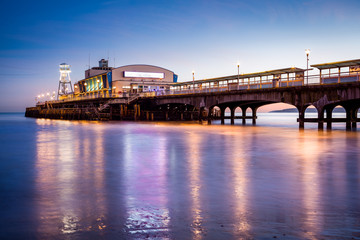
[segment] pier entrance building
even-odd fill
[[[132,94],[145,93],[150,96],[160,95],[169,90],[171,85],[177,82],[177,75],[173,72],[167,69],[155,66],[139,64],[140,65],[130,65],[114,68],[108,66],[108,61],[103,59],[99,61],[99,67],[94,67],[85,71],[85,78],[75,83],[75,94],[67,97],[74,98],[95,98],[118,97],[125,97]]]

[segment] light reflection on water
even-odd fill
[[[156,133],[156,146],[149,144],[155,139],[146,131],[139,130],[134,133],[127,128],[124,136],[125,148],[125,170],[124,174],[125,188],[125,200],[127,215],[125,232],[126,230],[135,237],[148,236],[167,236],[168,226],[170,220],[168,207],[167,182],[167,146],[166,138],[160,133]]]
[[[92,134],[88,137],[88,133],[80,131],[74,131],[74,127],[78,127],[76,122],[62,121],[53,121],[40,119],[35,122],[41,129],[37,133],[37,157],[36,166],[38,175],[36,181],[37,196],[39,213],[39,223],[38,228],[41,238],[51,236],[57,232],[65,234],[75,233],[79,231],[95,231],[104,229],[107,226],[102,222],[106,209],[104,191],[104,176],[105,168],[104,164],[102,127],[98,126],[92,129]],[[57,128],[53,129],[55,123]]]
[[[236,151],[229,151],[228,157],[227,161],[228,161],[230,165],[231,175],[233,176],[233,180],[231,181],[233,190],[233,194],[232,198],[234,198],[235,202],[233,209],[234,216],[233,217],[233,230],[238,236],[238,234],[246,238],[251,238],[250,229],[251,231],[251,225],[249,222],[250,212],[248,209],[249,203],[249,199],[248,195],[249,191],[248,187],[249,181],[249,175],[248,168],[249,158],[246,149],[250,143],[245,140],[245,137],[239,138],[234,135],[230,135],[227,139],[226,145],[230,145],[239,146]]]
[[[187,135],[188,142],[186,140],[188,150],[187,155],[188,174],[187,178],[189,179],[189,194],[191,204],[190,205],[191,216],[192,220],[191,223],[192,239],[201,239],[206,232],[206,230],[203,225],[203,219],[201,205],[201,198],[200,194],[203,187],[204,187],[201,180],[202,160],[200,149],[202,141],[202,135],[191,132],[190,131]]]
[[[30,202],[35,215],[24,216],[24,219],[32,219],[31,223],[24,221],[9,221],[13,225],[19,224],[19,237],[28,235],[20,230],[35,226],[34,237],[40,239],[100,239],[139,239],[143,238],[158,239],[240,239],[284,237],[292,239],[352,239],[360,239],[360,177],[359,132],[305,130],[300,132],[296,127],[236,126],[203,125],[186,123],[167,123],[89,122],[42,120],[27,119],[27,124],[33,124],[34,136],[29,132],[27,138],[35,137],[35,154],[34,164],[15,171],[35,171],[34,178],[21,183],[34,191],[34,196]],[[30,201],[26,196],[19,200],[24,204]],[[33,180],[34,187],[29,186]]]

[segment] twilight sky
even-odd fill
[[[88,68],[90,58],[90,67],[97,66],[100,58],[108,58],[111,66],[119,66],[133,64],[148,64],[167,68],[179,75],[179,81],[191,80],[194,69],[196,79],[231,75],[237,73],[236,63],[240,62],[240,72],[247,73],[294,66],[306,69],[306,57],[304,51],[307,47],[311,49],[310,64],[355,59],[360,59],[360,14],[360,0],[315,0],[311,1],[291,0],[181,0],[168,0],[50,1],[4,1],[0,10],[0,43],[0,74],[2,87],[0,94],[0,112],[15,111],[24,112],[26,106],[35,106],[35,95],[57,90],[59,78],[58,64],[65,62],[72,66],[71,78],[73,83],[84,77],[84,70]]]

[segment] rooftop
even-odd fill
[[[360,65],[360,59],[356,59],[354,60],[341,61],[335,62],[327,63],[311,65],[311,67],[315,67],[319,69],[326,69],[342,67],[356,66]]]
[[[274,70],[270,70],[261,72],[251,73],[236,75],[214,78],[200,80],[196,80],[193,82],[198,83],[202,83],[218,81],[222,81],[233,80],[238,78],[242,79],[247,78],[259,77],[276,75],[280,74],[301,73],[306,71],[306,69],[297,68],[295,67],[290,67],[292,68],[287,68]],[[180,82],[175,85],[178,85],[185,84],[193,81],[188,81],[186,82]]]

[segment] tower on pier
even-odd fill
[[[60,96],[67,95],[73,93],[73,90],[71,82],[70,75],[71,70],[70,69],[70,65],[66,64],[67,63],[63,63],[59,65],[60,69],[60,77],[58,91],[58,100]]]

